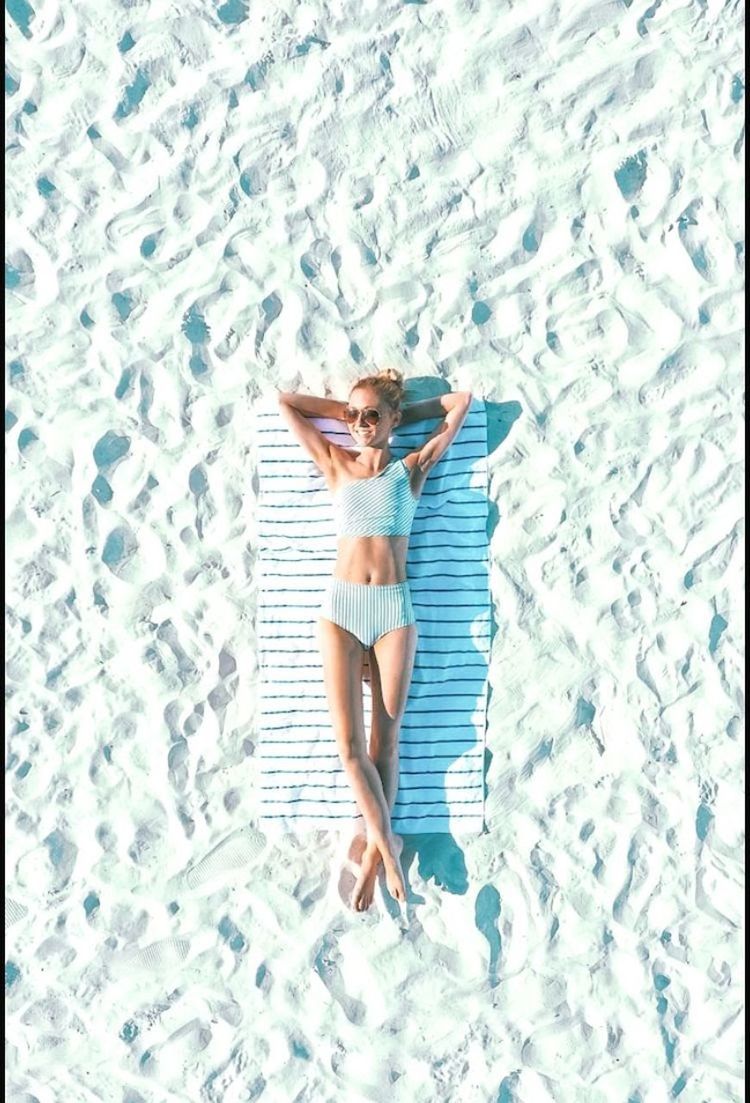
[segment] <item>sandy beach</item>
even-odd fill
[[[324,5],[228,0],[218,5],[13,3],[6,4],[6,1094],[13,1103],[725,1103],[744,1099],[744,105],[744,11],[737,3],[508,3],[448,0]],[[483,833],[405,835],[402,862],[409,901],[400,908],[380,884],[367,914],[348,911],[339,891],[342,838],[322,830],[270,838],[259,828],[258,415],[281,389],[344,398],[358,376],[388,365],[401,369],[413,398],[466,388],[487,405],[489,577],[492,605]]]

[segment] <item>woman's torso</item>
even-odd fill
[[[337,559],[333,574],[338,578],[352,582],[386,586],[406,580],[406,560],[409,542],[409,535],[385,536],[340,535],[337,539]],[[363,465],[357,458],[357,453],[340,447],[333,447],[330,471],[324,472],[329,489],[335,493],[350,480],[371,478],[373,473],[363,474]],[[417,457],[415,453],[405,457],[403,461],[408,471],[410,486],[415,499],[421,494],[426,476],[417,465]]]

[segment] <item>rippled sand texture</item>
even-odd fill
[[[6,7],[7,637],[7,1093],[17,1103],[397,1100],[406,1103],[725,1103],[741,1099],[743,1066],[742,481],[744,10],[736,1],[499,4],[483,0],[336,3],[8,3]],[[272,843],[258,833],[255,408],[274,386],[343,396],[358,373],[388,363],[474,391],[503,419],[490,455],[492,590],[497,629],[492,650],[486,834],[460,847],[447,836],[407,838],[402,859],[411,900],[403,915],[378,886],[371,912],[357,917],[338,899],[340,841],[324,832]]]

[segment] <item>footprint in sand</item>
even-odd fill
[[[331,245],[327,240],[318,238],[314,240],[309,249],[300,257],[300,266],[303,273],[317,291],[332,302],[336,302],[340,293],[335,271],[331,262]]]
[[[369,315],[377,301],[377,292],[373,281],[372,266],[375,261],[374,254],[357,239],[345,240],[334,248],[326,239],[316,239],[300,259],[301,270],[315,289],[334,304],[343,320],[361,319]]]
[[[352,893],[361,870],[361,862],[366,846],[366,835],[358,832],[351,841],[344,857],[340,859],[341,865],[337,889],[339,897],[344,904],[349,908]]]
[[[196,893],[209,887],[216,888],[220,879],[237,870],[247,870],[263,852],[267,843],[266,837],[254,827],[248,825],[229,835],[194,865],[172,878],[168,883],[168,892],[176,894]]]
[[[191,945],[189,939],[168,937],[141,948],[132,948],[115,955],[110,963],[113,974],[120,978],[128,977],[160,975],[174,971],[179,971],[188,955]]]
[[[5,901],[5,928],[6,930],[15,923],[21,920],[28,912],[28,908],[23,904],[6,896]]]

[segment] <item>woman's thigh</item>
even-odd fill
[[[375,642],[370,650],[370,672],[372,699],[373,728],[379,724],[382,728],[399,723],[405,709],[411,682],[418,638],[418,626],[414,623],[387,632]]]
[[[360,641],[351,633],[324,617],[318,617],[318,636],[322,659],[324,680],[333,729],[341,759],[353,756],[365,757],[367,753],[365,737],[362,686],[362,676],[364,652]]]

